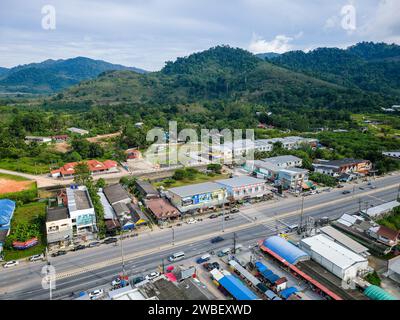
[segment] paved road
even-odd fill
[[[171,253],[183,250],[187,256],[199,255],[212,249],[216,249],[230,245],[235,231],[240,243],[253,243],[286,228],[279,220],[289,224],[299,223],[301,201],[298,197],[261,205],[244,208],[240,213],[235,215],[235,219],[225,223],[225,236],[226,242],[214,247],[210,244],[210,238],[222,234],[222,220],[207,220],[194,225],[186,225],[175,228],[175,246],[172,246],[172,229],[167,229],[147,233],[136,238],[124,240],[123,250],[125,255],[126,269],[130,275],[134,275],[151,271],[161,264],[161,259],[166,257]],[[121,269],[121,247],[113,245],[103,246],[96,248],[86,249],[80,252],[70,253],[63,257],[51,259],[51,264],[55,266],[57,274],[57,289],[54,293],[54,297],[58,298],[65,297],[72,292],[90,289],[109,282]],[[398,191],[399,176],[389,176],[373,182],[379,188],[375,190],[367,189],[361,191],[357,185],[354,194],[342,195],[343,189],[305,198],[304,209],[305,216],[337,218],[344,213],[353,213],[359,210],[359,199],[361,199],[361,206],[376,205],[395,199]],[[0,299],[48,299],[48,292],[41,288],[41,269],[44,264],[40,263],[23,263],[14,269],[6,269],[0,270]],[[346,188],[352,190],[352,185]]]

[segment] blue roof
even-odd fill
[[[272,251],[277,254],[291,264],[296,264],[301,258],[305,258],[309,257],[308,254],[301,250],[297,247],[284,239],[278,236],[273,236],[263,241],[263,245]]]
[[[265,292],[265,294],[268,298],[272,300],[273,299],[277,297],[277,296],[273,291],[269,290]]]
[[[266,271],[261,272],[261,274],[263,277],[267,277],[275,273],[272,272],[274,271],[268,270],[264,270]]]
[[[269,269],[264,265],[264,264],[260,262],[256,262],[255,265],[258,271],[261,273]]]
[[[280,294],[284,299],[287,299],[292,295],[297,292],[298,292],[297,288],[295,287],[290,287],[286,289],[281,291]]]
[[[254,300],[258,299],[258,298],[255,293],[254,293],[247,287],[238,279],[232,275],[225,275],[223,278],[218,281],[236,300]]]
[[[2,199],[1,201],[0,199],[0,229],[9,229],[10,223],[14,213],[15,209],[16,206],[14,201],[6,199]]]
[[[273,284],[274,283],[279,279],[281,278],[277,275],[273,273],[265,277],[269,282]]]

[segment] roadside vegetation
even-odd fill
[[[379,220],[378,223],[391,229],[399,231],[400,229],[400,207],[397,207],[387,216],[384,218]]]

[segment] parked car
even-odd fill
[[[103,243],[105,244],[109,244],[118,242],[118,239],[116,238],[108,238],[104,240]]]
[[[104,295],[104,290],[102,289],[99,289],[95,290],[89,293],[89,297],[91,300],[95,300],[99,298]]]
[[[214,243],[218,243],[224,241],[224,238],[223,238],[219,236],[214,238],[211,240],[211,243],[216,244]]]
[[[188,220],[187,223],[188,224],[196,224],[198,221],[195,219],[192,218]]]
[[[55,257],[56,257],[64,255],[68,254],[67,253],[67,252],[63,250],[62,250],[55,252],[50,256]]]
[[[207,271],[210,271],[214,269],[220,269],[220,266],[218,262],[213,262],[215,263],[204,263],[203,266]]]
[[[238,208],[234,208],[230,210],[230,213],[238,213],[240,210]]]
[[[4,264],[3,265],[4,268],[9,268],[14,267],[20,264],[19,263],[19,262],[14,260],[12,261],[10,261]]]
[[[218,258],[219,257],[223,257],[227,255],[231,252],[231,249],[230,248],[226,248],[222,250],[217,253]]]
[[[139,276],[135,278],[132,280],[132,281],[134,285],[135,285],[146,280],[143,276]]]
[[[339,184],[337,187],[340,189],[340,188],[344,188],[344,185]]]
[[[44,260],[44,255],[42,254],[36,254],[38,255],[34,255],[29,258],[30,263],[31,262],[34,262]]]
[[[88,249],[89,248],[97,247],[101,245],[101,242],[97,241],[95,242],[93,242],[88,245]]]
[[[218,218],[218,215],[217,214],[213,214],[208,218],[210,219],[214,219]]]
[[[149,281],[153,280],[160,276],[160,273],[158,272],[153,272],[151,273],[147,275],[146,275],[145,279]]]
[[[376,189],[378,188],[374,185],[372,185],[371,184],[370,189]]]
[[[365,190],[365,187],[359,187],[360,190]]]
[[[73,251],[77,251],[85,249],[87,247],[84,245],[79,245],[75,247],[71,250]]]
[[[199,264],[201,264],[210,260],[211,259],[211,255],[210,254],[206,254],[202,256],[195,261]]]
[[[229,221],[234,219],[234,217],[228,216],[227,215],[224,219],[226,220],[224,221]]]
[[[116,286],[120,285],[122,281],[121,280],[120,278],[117,278],[113,280],[111,284],[112,286]]]
[[[347,190],[346,190],[341,193],[345,195],[352,193],[350,192],[352,191]]]

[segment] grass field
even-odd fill
[[[194,179],[193,180],[187,179],[173,182],[175,183],[170,184],[166,184],[164,181],[153,183],[154,186],[157,187],[163,186],[167,189],[177,187],[179,187],[192,184],[197,184],[207,182],[229,178],[229,175],[223,174],[208,175],[201,173],[197,173]]]
[[[0,160],[0,168],[8,170],[22,172],[32,174],[44,174],[49,172],[49,166],[44,164],[36,163],[33,159],[26,157],[17,160],[11,159],[4,159]]]
[[[12,175],[0,173],[0,199],[7,198],[16,201],[21,201],[27,203],[33,201],[37,196],[37,183],[35,182],[19,176]]]
[[[16,227],[20,224],[26,223],[31,224],[37,223],[37,218],[41,218],[43,222],[45,217],[46,203],[36,202],[24,205],[17,208],[14,214],[11,225],[11,232],[10,237],[14,234]],[[46,244],[44,230],[43,226],[40,227],[41,233],[39,239],[39,244],[34,247],[30,248],[26,250],[15,250],[6,246],[4,250],[5,256],[6,261],[25,258],[32,256],[32,255],[41,253],[45,250]]]

